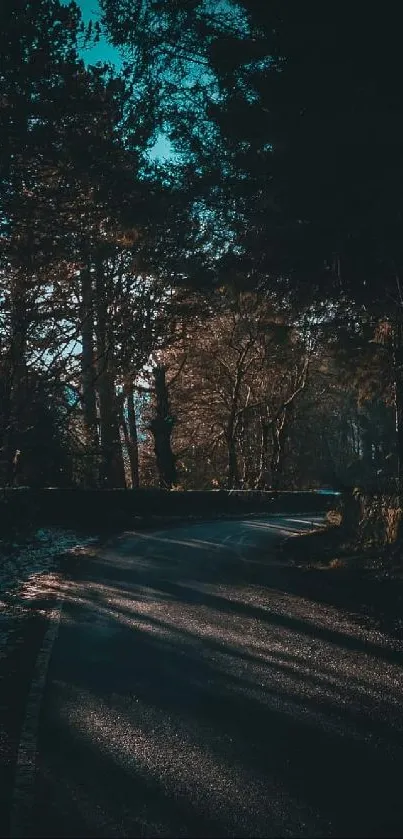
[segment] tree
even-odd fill
[[[221,485],[225,479],[228,488],[266,483],[275,484],[280,475],[282,448],[280,420],[288,415],[290,407],[305,386],[308,355],[302,341],[283,314],[277,311],[272,298],[244,292],[226,293],[210,297],[210,314],[186,323],[183,332],[172,345],[165,348],[159,355],[170,375],[170,390],[173,412],[177,418],[173,435],[174,449],[181,475],[186,483],[200,481],[209,486],[216,480]]]
[[[251,280],[280,285],[302,300],[321,300],[345,310],[350,321],[372,324],[372,341],[379,322],[390,322],[390,367],[394,381],[399,463],[403,463],[402,364],[401,244],[403,119],[398,80],[399,50],[396,38],[398,23],[392,6],[382,14],[359,3],[352,8],[340,3],[325,8],[316,2],[306,5],[262,4],[249,0],[240,2],[249,23],[243,33],[239,28],[236,52],[226,38],[216,37],[210,56],[223,93],[220,101],[210,109],[232,154],[235,193],[239,198],[239,243],[245,268]],[[235,252],[226,267],[229,272],[240,260]],[[401,484],[401,465],[397,472]]]
[[[156,365],[153,371],[155,394],[155,413],[150,422],[150,427],[154,440],[154,447],[160,488],[171,489],[177,482],[175,458],[171,446],[171,436],[175,423],[176,419],[171,411],[165,369],[163,365]]]
[[[0,12],[2,67],[0,77],[0,119],[2,134],[2,148],[0,156],[0,174],[2,181],[0,208],[2,244],[1,263],[1,280],[2,364],[4,385],[1,436],[1,478],[6,481],[11,480],[16,453],[19,448],[19,415],[27,370],[26,361],[30,331],[40,318],[39,309],[45,295],[40,269],[44,261],[44,239],[53,240],[51,220],[54,183],[51,160],[48,153],[55,136],[53,108],[56,104],[64,70],[76,58],[75,45],[79,24],[76,6],[65,7],[56,1],[34,0],[28,4],[5,1]]]
[[[152,110],[145,102],[136,128],[126,106],[132,93],[129,85],[104,67],[86,69],[77,57],[76,44],[80,29],[78,8],[44,0],[31,0],[26,15],[22,5],[5,4],[2,15],[5,50],[1,114],[6,141],[2,161],[4,181],[1,210],[3,239],[1,316],[3,329],[4,393],[2,420],[3,480],[10,480],[16,450],[20,448],[19,414],[24,377],[32,366],[57,387],[60,376],[65,387],[74,388],[77,397],[70,409],[80,410],[83,439],[84,482],[90,486],[124,486],[124,473],[120,429],[122,423],[119,387],[129,394],[132,383],[149,356],[158,330],[156,323],[165,321],[157,312],[162,283],[155,279],[156,252],[162,244],[163,215],[158,207],[164,194],[143,178],[142,155],[155,129]],[[21,63],[23,70],[15,87],[16,73]],[[10,33],[15,36],[15,44],[8,40]],[[49,31],[55,38],[49,43]]]

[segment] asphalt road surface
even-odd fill
[[[41,710],[37,736],[33,725],[35,763],[18,769],[12,835],[17,835],[25,818],[25,835],[40,837],[148,837],[403,836],[402,740],[403,655],[394,642],[354,616],[331,607],[295,583],[292,568],[276,560],[274,548],[280,539],[312,527],[311,518],[296,516],[207,523],[151,533],[126,533],[98,551],[86,549],[64,588],[64,603],[46,677],[39,680],[36,691]]]

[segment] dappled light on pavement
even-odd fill
[[[59,638],[53,656],[44,708],[39,754],[35,819],[36,835],[194,836],[272,836],[397,835],[401,817],[397,767],[402,766],[403,655],[390,638],[361,624],[359,618],[287,589],[282,565],[270,560],[271,529],[265,521],[207,525],[158,534],[126,534],[104,549],[84,552],[78,572],[64,584],[64,607]],[[247,578],[249,564],[260,550],[266,554],[264,582]],[[40,814],[58,782],[57,802],[45,818]]]

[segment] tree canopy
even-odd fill
[[[168,485],[296,485],[401,480],[403,457],[403,341],[401,279],[402,118],[397,17],[392,5],[380,13],[361,4],[296,4],[194,0],[101,1],[101,22],[84,26],[78,5],[54,0],[4,1],[0,13],[0,125],[3,139],[0,155],[0,370],[2,401],[0,413],[1,483],[17,483],[61,480],[84,486],[137,486],[142,480]],[[102,34],[123,51],[122,67],[84,65],[80,50]],[[38,451],[60,467],[38,468],[33,457],[39,415],[49,427],[49,453],[38,431]],[[161,163],[150,153],[159,135],[169,138],[173,154]],[[311,468],[307,425],[318,425],[317,470]],[[396,446],[387,443],[395,416]],[[21,407],[32,401],[32,414]],[[340,442],[344,455],[334,455]]]

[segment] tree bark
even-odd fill
[[[93,282],[89,264],[81,274],[81,335],[82,339],[81,370],[82,403],[85,441],[84,470],[84,483],[86,487],[91,488],[98,486],[98,470],[99,448],[97,415],[95,383],[94,342],[94,315]]]
[[[176,460],[171,448],[171,436],[176,419],[171,415],[168,390],[166,380],[166,373],[164,365],[157,365],[154,370],[154,383],[156,402],[156,408],[155,415],[149,426],[154,438],[154,448],[159,478],[159,487],[171,489],[177,482]]]
[[[282,403],[279,408],[273,416],[269,417],[268,407],[261,417],[261,426],[262,430],[261,447],[260,470],[257,482],[257,486],[268,483],[264,480],[265,468],[266,464],[269,466],[271,487],[277,491],[280,483],[284,453],[285,431],[285,424],[293,404],[301,391],[306,387],[309,363],[309,355],[304,358],[302,369],[298,372],[294,388],[291,393]],[[271,433],[272,443],[272,450],[269,464],[267,460],[268,446],[268,437],[269,429]]]
[[[108,322],[107,303],[107,294],[101,265],[97,266],[96,285],[96,328],[97,350],[97,388],[99,403],[100,429],[100,486],[106,488],[126,488],[125,472],[120,434],[119,416],[113,367],[113,345]]]
[[[260,439],[259,468],[258,476],[255,484],[256,488],[263,488],[266,486],[265,473],[267,469],[268,457],[269,422],[265,416],[261,415],[260,418],[260,428],[261,432]]]
[[[284,461],[284,450],[286,435],[286,429],[287,409],[285,409],[280,417],[279,417],[273,422],[271,427],[272,437],[272,451],[270,467],[271,467],[271,484],[272,488],[275,492],[279,491],[283,471]]]
[[[403,324],[400,318],[396,322],[394,327],[393,342],[393,362],[394,384],[395,417],[396,429],[397,459],[397,489],[400,496],[403,490]]]
[[[127,423],[125,417],[123,417],[123,425],[125,437],[125,441],[129,459],[130,467],[131,488],[139,488],[139,462],[137,425],[134,398],[134,390],[132,384],[125,386],[125,392],[127,411]]]
[[[230,427],[225,435],[227,445],[228,457],[228,472],[227,483],[228,489],[234,489],[239,487],[240,479],[239,467],[235,434],[234,429]]]
[[[21,446],[19,420],[21,414],[22,400],[24,399],[23,386],[26,369],[25,361],[27,330],[27,308],[24,291],[21,287],[24,278],[19,277],[12,290],[11,301],[11,314],[10,318],[11,332],[10,343],[4,366],[4,380],[3,401],[1,413],[2,427],[1,431],[0,480],[3,485],[11,485],[15,484],[19,456]]]
[[[99,377],[98,388],[100,419],[100,486],[106,488],[126,488],[126,483],[118,413],[117,400],[114,379],[110,371],[104,370]]]

